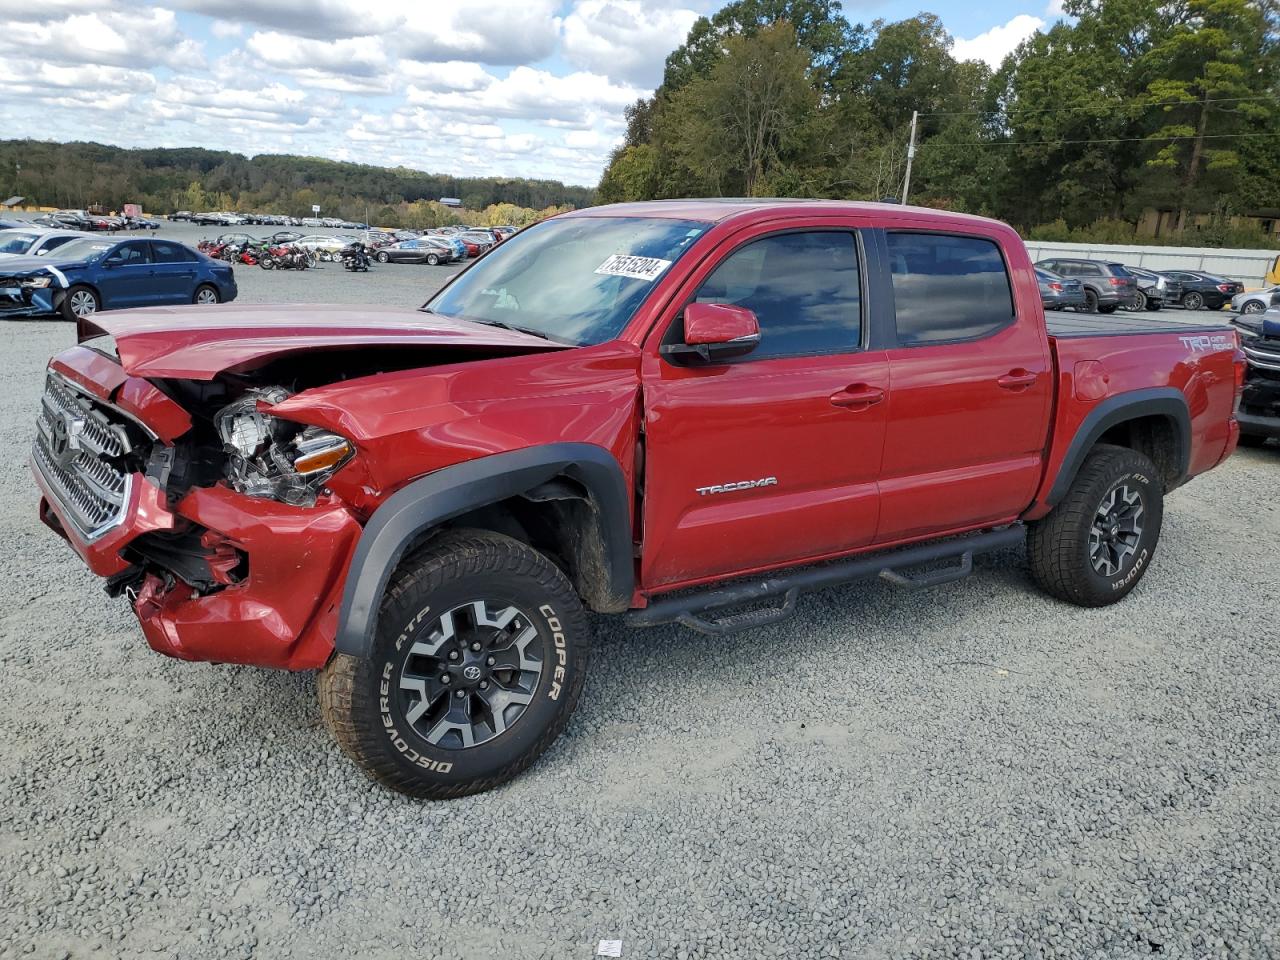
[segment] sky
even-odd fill
[[[526,176],[593,186],[624,129],[623,108],[659,83],[666,54],[681,43],[695,19],[724,5],[715,0],[222,0],[0,0],[0,137],[95,141],[126,146],[196,146],[246,153],[294,153],[463,176]],[[941,0],[929,6],[956,39],[954,54],[997,64],[1018,42],[1062,16],[1057,0],[997,0],[975,7],[965,0]],[[848,0],[843,10],[851,23],[901,19],[920,12],[919,3],[896,0]]]

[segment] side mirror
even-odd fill
[[[746,308],[726,304],[690,303],[683,312],[684,342],[664,345],[660,349],[661,355],[672,363],[690,365],[720,362],[747,355],[758,346],[761,336],[757,319],[754,313]]]

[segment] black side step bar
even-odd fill
[[[643,627],[675,622],[705,634],[720,635],[782,621],[794,613],[799,593],[878,577],[900,588],[923,589],[960,579],[970,574],[974,555],[1021,545],[1026,531],[1020,522],[1009,526],[879,554],[858,557],[710,591],[657,600],[643,609],[630,611],[626,616],[628,626]],[[784,597],[781,606],[714,617],[714,611],[727,607],[745,605],[779,596]],[[950,560],[956,561],[955,565],[927,573],[911,575],[908,568]]]

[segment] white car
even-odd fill
[[[87,233],[36,228],[14,228],[0,233],[0,257],[27,256],[41,256],[72,240],[92,236]]]
[[[347,236],[317,235],[308,235],[292,241],[292,245],[304,248],[313,253],[321,260],[331,260],[336,253],[345,247],[356,242],[358,238]]]
[[[1273,286],[1257,291],[1238,294],[1231,299],[1231,311],[1243,314],[1259,314],[1274,306],[1280,307],[1280,286]]]

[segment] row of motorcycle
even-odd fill
[[[317,261],[317,252],[289,243],[274,244],[269,241],[253,242],[234,242],[202,241],[196,246],[200,251],[211,257],[233,263],[258,266],[264,270],[285,269],[305,270],[316,267]],[[367,272],[371,264],[368,248],[361,242],[357,241],[329,254],[326,258],[340,262],[346,270],[354,272]]]

